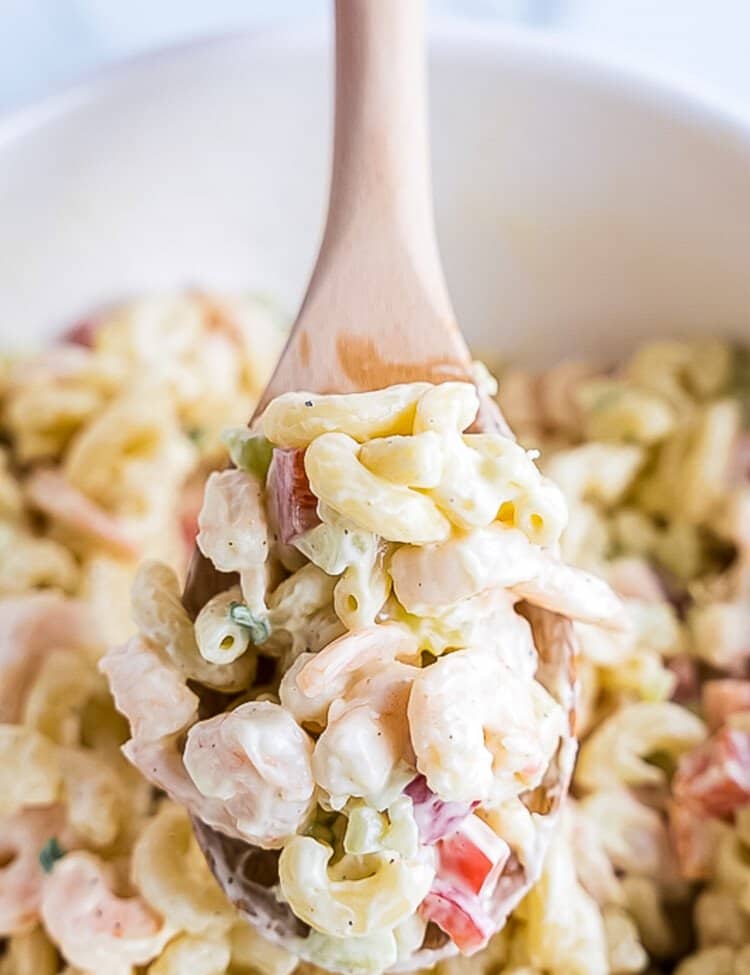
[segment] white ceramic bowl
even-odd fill
[[[615,356],[647,334],[717,330],[740,336],[750,323],[750,127],[695,99],[582,59],[515,33],[451,27],[434,34],[431,50],[432,137],[437,213],[444,262],[459,318],[478,351],[500,352],[545,363],[575,352]],[[277,32],[226,38],[143,58],[102,74],[0,123],[0,324],[3,345],[26,343],[59,330],[90,307],[141,291],[195,284],[223,287],[257,287],[278,294],[292,311],[305,284],[319,235],[327,182],[330,124],[330,58],[322,34]]]

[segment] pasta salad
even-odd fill
[[[283,512],[312,544],[279,544],[279,581],[244,572],[231,610],[189,621],[201,674],[227,671],[224,686],[184,681],[184,670],[129,650],[134,701],[158,685],[158,698],[126,725],[97,666],[105,652],[131,638],[130,591],[140,560],[150,559],[135,585],[136,606],[146,579],[179,594],[208,473],[225,462],[220,431],[244,423],[283,342],[283,331],[266,303],[255,298],[225,299],[195,293],[129,303],[83,322],[57,346],[0,361],[0,545],[0,974],[5,975],[287,975],[312,969],[245,923],[215,883],[193,836],[184,794],[155,789],[120,752],[125,741],[163,742],[194,721],[191,694],[200,689],[201,725],[208,700],[237,699],[236,681],[270,685],[246,704],[278,704],[266,657],[293,672],[297,659],[346,635],[338,613],[370,613],[372,585],[385,565],[341,530],[333,543],[323,537],[349,517],[332,509],[312,526],[304,506]],[[741,975],[750,968],[748,769],[748,479],[748,355],[724,342],[649,343],[616,370],[569,362],[535,376],[515,368],[502,371],[499,400],[523,447],[541,450],[540,469],[562,487],[570,517],[560,544],[564,560],[604,577],[623,600],[629,625],[620,631],[577,620],[579,695],[576,718],[583,745],[572,792],[537,884],[478,954],[438,961],[438,975],[555,975],[679,971],[683,975]],[[382,812],[336,784],[379,770],[322,763],[328,805],[299,837],[332,849],[346,841],[377,862],[387,844],[410,853],[423,845],[417,807],[437,818],[428,776],[406,782],[412,812],[402,793]],[[473,625],[463,613],[419,604],[386,620],[430,649],[417,661],[395,657],[392,665],[430,675]],[[534,848],[523,804],[509,799],[501,822],[476,807],[462,821],[482,870],[495,871],[508,849]],[[269,457],[257,437],[240,430],[227,439],[239,473],[262,470]],[[364,973],[382,962],[383,938],[344,963]],[[418,920],[394,925],[397,956],[424,935]],[[393,476],[416,459],[393,462],[376,446],[369,460]],[[205,796],[190,779],[190,795],[223,817],[227,799]],[[187,781],[173,753],[159,751],[171,784]],[[342,967],[340,957],[322,934],[320,964]],[[512,528],[532,547],[538,524],[530,520]],[[226,474],[217,474],[207,496],[225,500]],[[337,559],[343,571],[329,576],[314,560]],[[500,599],[488,628],[511,619]],[[387,541],[390,557],[394,548],[424,551],[425,544]],[[223,549],[209,517],[203,542]],[[302,570],[309,582],[284,588]],[[484,571],[485,552],[466,572]],[[245,811],[231,803],[235,829]],[[543,665],[525,684],[547,679]]]

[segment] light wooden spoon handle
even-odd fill
[[[440,264],[434,228],[429,157],[424,44],[424,0],[336,0],[336,121],[331,191],[328,219],[322,250],[327,260],[340,256],[340,249],[356,244],[361,256],[374,257],[374,253],[360,250],[373,239],[388,259],[403,259],[430,299],[434,312],[450,322],[453,315]],[[389,266],[353,262],[373,285],[387,283],[380,276]],[[312,280],[317,286],[328,265],[320,261]]]
[[[334,154],[328,214],[321,250],[288,346],[265,393],[261,407],[278,392],[302,388],[320,392],[364,390],[415,379],[467,378],[469,356],[457,327],[440,264],[433,218],[426,111],[426,72],[423,34],[424,0],[336,0],[336,91]]]

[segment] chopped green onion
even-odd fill
[[[260,645],[266,642],[270,635],[270,628],[266,620],[256,616],[250,610],[245,604],[237,602],[231,602],[229,609],[229,614],[232,621],[248,629],[251,642],[255,645]]]
[[[223,433],[222,439],[229,451],[232,461],[239,469],[244,470],[252,474],[262,481],[265,480],[271,460],[273,451],[273,446],[263,435],[251,432],[248,428],[231,428]]]
[[[43,871],[48,874],[51,873],[55,863],[65,856],[66,851],[62,849],[56,837],[50,837],[40,851],[38,859]]]
[[[189,427],[186,432],[189,439],[196,445],[200,445],[201,442],[204,436],[204,430],[200,427]]]

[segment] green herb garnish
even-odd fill
[[[38,858],[43,871],[48,874],[51,873],[55,863],[65,856],[66,851],[62,849],[56,837],[50,837],[40,851]]]
[[[231,602],[229,608],[229,613],[231,620],[249,631],[250,639],[253,644],[257,646],[266,642],[270,635],[270,628],[266,620],[253,614],[245,604],[237,602]]]
[[[261,434],[253,433],[246,428],[233,428],[224,432],[222,439],[229,450],[230,456],[233,462],[239,469],[249,472],[262,481],[265,480],[271,460],[274,446]]]

